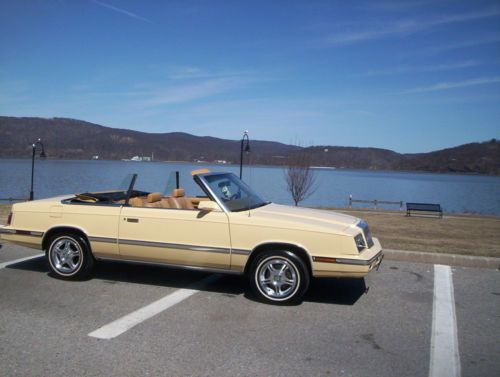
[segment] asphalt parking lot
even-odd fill
[[[372,273],[366,280],[315,280],[302,305],[283,307],[267,305],[255,301],[243,277],[183,271],[166,268],[115,263],[99,263],[92,279],[76,282],[59,280],[50,276],[43,256],[8,265],[13,261],[35,255],[40,252],[5,244],[0,253],[0,375],[8,376],[282,376],[429,376],[431,363],[442,363],[450,372],[456,363],[462,376],[492,376],[500,374],[500,321],[500,288],[499,271],[486,269],[451,268],[456,316],[456,343],[459,358],[440,360],[432,350],[446,331],[440,331],[439,316],[434,310],[436,267],[430,264],[413,264],[385,260],[378,273]],[[115,329],[125,325],[111,338],[90,336]],[[455,321],[445,316],[445,326]]]

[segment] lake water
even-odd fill
[[[347,207],[350,193],[356,199],[440,203],[445,212],[467,212],[500,215],[500,177],[466,175],[417,173],[338,169],[315,169],[317,188],[313,195],[300,204],[306,206],[333,207]],[[35,169],[35,198],[42,198],[63,194],[116,188],[128,173],[139,173],[136,188],[148,191],[163,191],[170,172],[179,171],[181,176],[181,186],[185,188],[188,194],[201,194],[189,173],[193,169],[207,168],[213,171],[229,171],[239,174],[239,165],[209,165],[153,162],[148,163],[117,161],[36,160]],[[243,179],[253,187],[262,197],[275,203],[288,204],[293,203],[286,189],[283,169],[275,167],[252,167],[244,166]],[[19,197],[29,197],[31,170],[31,160],[7,160],[0,160],[0,198]],[[387,205],[381,207],[396,209],[400,206]]]

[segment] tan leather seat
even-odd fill
[[[165,198],[162,198],[160,202],[161,208],[167,208],[165,209],[171,208],[168,200],[170,198],[163,197]]]
[[[180,188],[178,189],[174,189],[172,192],[172,196],[168,198],[168,203],[170,207],[170,208],[177,209],[194,209],[194,207],[192,203],[189,199],[185,197],[185,193],[184,189]]]
[[[159,192],[149,193],[146,199],[146,202],[144,206],[150,208],[162,208],[162,202],[161,204],[162,194]]]
[[[143,207],[144,205],[144,199],[140,197],[133,197],[135,198],[130,198],[128,203],[133,207]]]

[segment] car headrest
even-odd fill
[[[152,203],[160,201],[162,197],[162,193],[158,192],[156,192],[148,194],[147,199],[147,203]]]
[[[185,196],[185,192],[184,189],[180,188],[176,189],[175,188],[172,192],[172,197],[176,197],[175,198],[179,197],[183,197]]]

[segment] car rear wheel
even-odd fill
[[[85,277],[91,272],[94,264],[94,260],[89,247],[85,239],[77,234],[60,234],[53,237],[49,243],[49,247],[47,251],[47,255],[50,269],[57,277],[65,279],[77,279]]]
[[[287,304],[298,303],[308,289],[310,279],[308,270],[301,258],[289,251],[280,251],[279,250],[266,252],[257,257],[252,265],[250,279],[253,290],[261,300],[268,303],[281,304]]]

